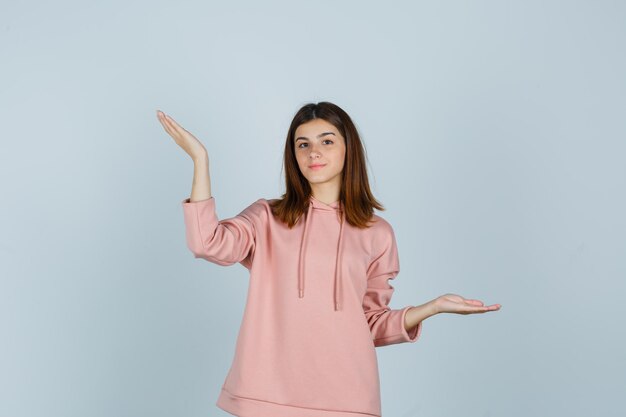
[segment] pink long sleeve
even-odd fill
[[[401,309],[392,309],[388,306],[395,288],[388,282],[397,276],[400,270],[398,252],[394,232],[390,225],[386,223],[387,233],[380,238],[380,245],[379,254],[369,266],[367,276],[367,288],[363,303],[363,309],[373,337],[374,345],[378,347],[407,342],[415,342],[419,337],[422,326],[421,322],[416,326],[407,331],[404,326],[405,315],[412,306],[408,306]]]
[[[202,258],[219,265],[228,266],[239,262],[248,269],[250,269],[255,249],[255,219],[261,206],[256,202],[249,206],[236,216],[222,220],[218,220],[215,204],[215,197],[191,203],[189,198],[182,201],[186,234],[187,246],[196,258]]]
[[[305,216],[290,229],[272,212],[271,199],[259,199],[236,216],[219,221],[214,198],[193,202],[183,200],[187,245],[196,258],[202,258],[219,265],[230,265],[239,262],[250,271],[250,275],[246,305],[231,365],[215,404],[224,411],[236,416],[309,417],[382,417],[380,382],[375,347],[417,341],[422,323],[407,332],[404,328],[405,315],[409,307],[393,311],[388,305],[394,290],[387,282],[400,272],[395,237],[390,224],[374,213],[374,227],[361,229],[342,222],[340,201],[327,204],[311,196]]]

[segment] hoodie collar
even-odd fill
[[[342,294],[341,278],[342,238],[343,234],[345,217],[341,210],[341,205],[339,200],[329,204],[321,202],[311,195],[309,199],[308,209],[306,214],[304,228],[302,236],[299,258],[298,284],[299,298],[304,298],[305,282],[305,275],[304,260],[306,249],[306,245],[309,232],[309,226],[314,210],[318,210],[335,212],[339,215],[340,229],[337,247],[336,261],[334,271],[334,289],[333,298],[335,311],[339,310],[341,304]]]

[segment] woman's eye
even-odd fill
[[[302,148],[302,145],[308,145],[308,143],[304,142],[303,142],[298,145],[298,148]],[[333,143],[333,141],[329,139],[327,139],[322,142],[329,142]]]

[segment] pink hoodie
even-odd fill
[[[404,327],[405,314],[411,305],[394,311],[388,307],[394,288],[387,282],[399,273],[399,261],[394,233],[390,223],[374,214],[375,225],[367,229],[359,229],[341,220],[338,201],[327,205],[311,196],[307,215],[291,229],[273,217],[267,199],[260,198],[234,217],[218,220],[214,197],[196,202],[182,200],[187,244],[194,256],[225,267],[240,262],[250,273],[248,296],[232,365],[224,383],[216,405],[230,414],[243,417],[381,417],[380,385],[375,347],[416,341],[421,333],[422,322],[407,332]]]

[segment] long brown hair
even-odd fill
[[[325,101],[316,103],[309,103],[300,108],[295,115],[288,130],[284,150],[284,160],[286,191],[279,199],[268,200],[274,215],[291,228],[307,210],[312,190],[308,181],[301,173],[295,155],[295,149],[294,138],[296,129],[302,124],[315,119],[322,119],[332,124],[345,139],[346,149],[344,164],[342,173],[339,203],[340,209],[344,212],[346,221],[353,226],[360,228],[367,228],[374,212],[374,208],[381,210],[385,210],[383,205],[375,199],[370,189],[367,173],[365,151],[356,127],[347,113],[338,106],[330,102]]]

